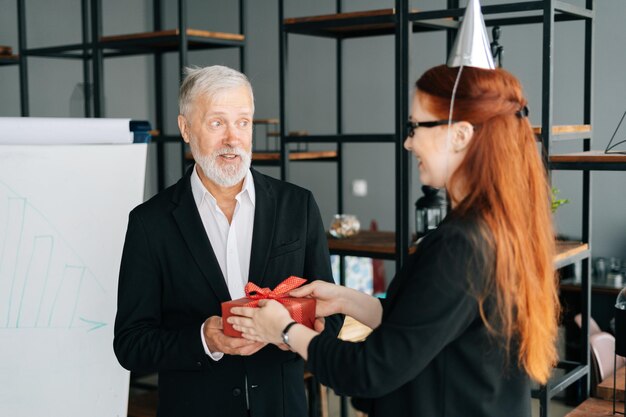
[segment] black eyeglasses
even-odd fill
[[[414,122],[410,120],[407,123],[408,132],[408,136],[413,137],[416,129],[420,127],[430,128],[443,125],[447,125],[451,121],[447,120],[430,121],[424,122]],[[450,123],[457,123],[454,120]]]

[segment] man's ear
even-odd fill
[[[182,115],[179,114],[177,120],[179,129],[182,137],[185,143],[189,143],[189,135],[188,128],[189,130],[188,124],[186,118]]]
[[[456,152],[461,152],[466,150],[471,141],[473,137],[474,131],[473,125],[465,121],[461,121],[454,124],[454,133],[452,139],[452,149]]]

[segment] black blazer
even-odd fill
[[[199,329],[206,318],[221,314],[221,303],[230,299],[228,288],[201,221],[191,190],[190,169],[180,181],[134,209],[130,214],[119,277],[118,308],[115,326],[114,350],[121,365],[130,371],[159,373],[159,402],[158,413],[159,417],[247,416],[247,401],[253,417],[305,416],[306,406],[303,379],[303,362],[297,354],[283,351],[270,344],[255,354],[247,357],[226,355],[216,363],[204,353]],[[249,280],[262,287],[274,287],[285,278],[293,274],[310,280],[319,279],[333,282],[325,233],[318,208],[311,193],[299,187],[267,177],[253,170],[256,200]],[[339,329],[339,318],[327,322],[327,330],[335,337]]]
[[[517,363],[517,349],[514,342],[508,358],[502,343],[487,330],[480,317],[477,298],[492,280],[493,257],[475,223],[450,217],[420,242],[415,253],[391,283],[384,301],[382,322],[363,343],[346,343],[322,335],[315,337],[309,345],[307,365],[322,383],[345,395],[371,398],[369,417],[527,417],[531,416],[529,379]],[[487,316],[495,314],[491,297],[485,303]]]

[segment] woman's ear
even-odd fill
[[[466,150],[471,141],[473,137],[474,131],[473,125],[465,121],[461,121],[454,124],[454,133],[452,139],[452,149],[456,152],[461,152]]]

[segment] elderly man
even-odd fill
[[[131,212],[121,264],[114,347],[119,363],[131,371],[159,373],[159,417],[228,416],[289,417],[306,415],[302,360],[285,345],[278,347],[225,336],[222,330],[220,303],[244,296],[244,286],[249,281],[263,287],[273,287],[290,275],[332,281],[327,244],[318,208],[311,193],[299,187],[267,177],[250,168],[254,105],[252,89],[246,76],[222,65],[189,70],[180,90],[178,124],[184,141],[190,145],[196,164],[183,178]],[[339,318],[326,321],[326,331],[337,333]]]

